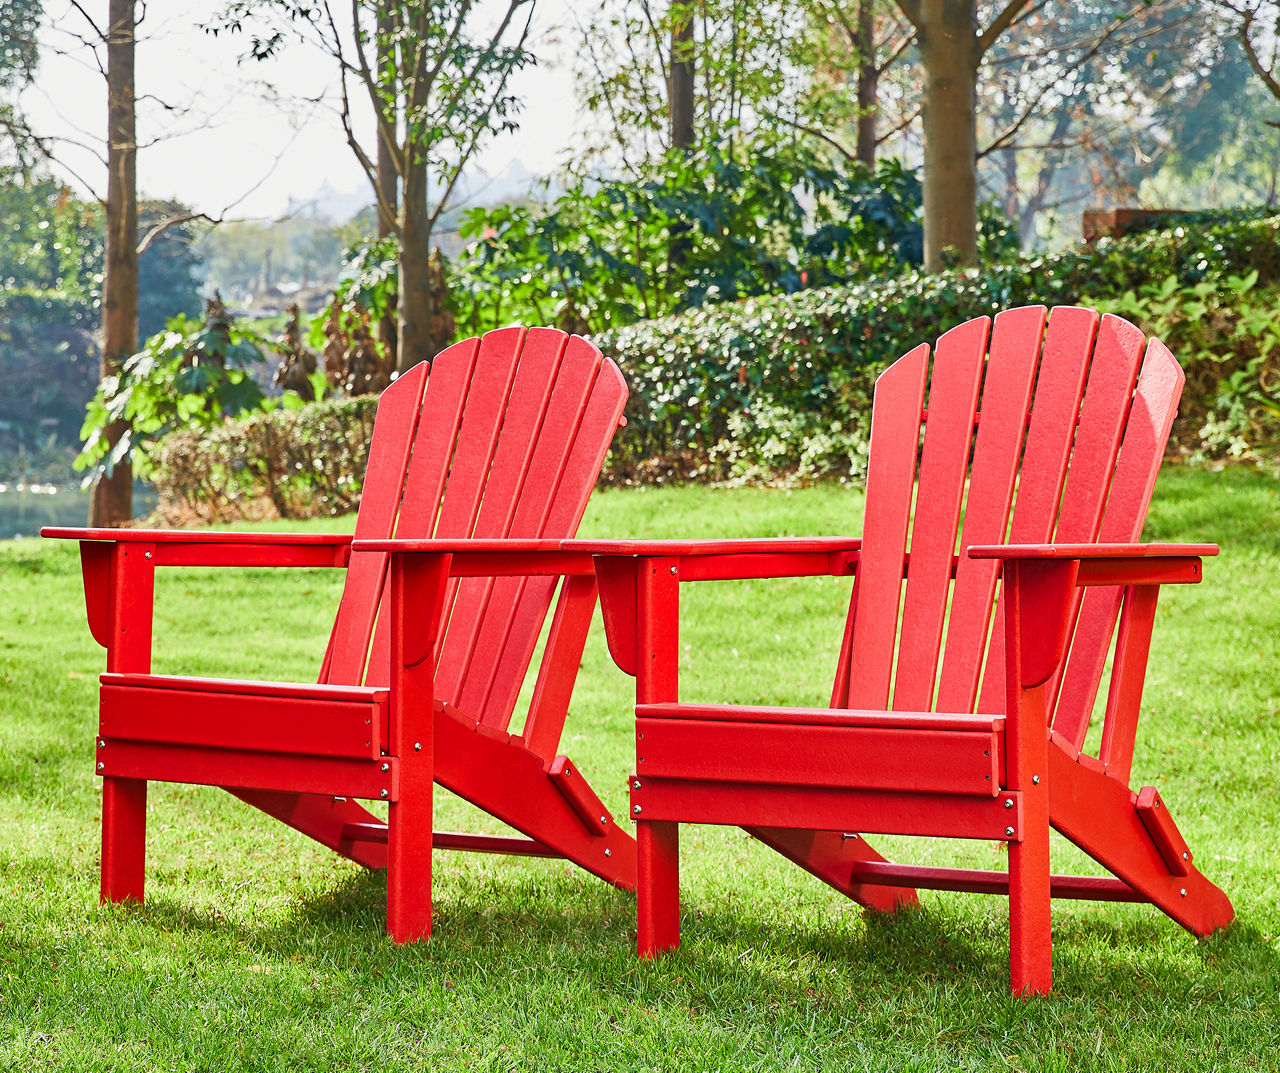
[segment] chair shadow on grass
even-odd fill
[[[775,910],[762,916],[731,904],[711,904],[691,890],[683,908],[684,940],[680,949],[647,963],[635,958],[634,904],[631,895],[582,876],[561,874],[461,874],[446,878],[438,895],[431,941],[397,948],[385,936],[385,874],[354,871],[323,889],[302,894],[293,906],[257,923],[244,912],[191,907],[168,895],[150,899],[145,906],[121,907],[135,925],[157,933],[228,930],[257,957],[284,960],[327,956],[339,947],[352,965],[380,966],[396,956],[428,973],[435,962],[448,961],[451,973],[490,973],[500,968],[561,973],[569,962],[621,996],[655,984],[695,1006],[704,996],[761,992],[783,1005],[812,1006],[815,979],[827,980],[830,1000],[842,1000],[868,990],[909,992],[920,985],[1005,995],[1008,976],[1007,917],[1002,909],[974,911],[941,904],[887,915],[858,910],[801,910],[790,924]],[[1240,921],[1207,940],[1196,940],[1159,915],[1144,919],[1108,908],[1094,916],[1061,914],[1055,919],[1056,996],[1065,1002],[1104,994],[1118,1006],[1138,1007],[1154,998],[1170,1002],[1227,991],[1273,992],[1280,983],[1280,957],[1257,927]],[[1171,944],[1185,944],[1194,957],[1170,956]]]

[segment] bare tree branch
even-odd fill
[[[1028,4],[1029,0],[1009,0],[1004,9],[991,21],[986,30],[979,35],[977,42],[979,55],[985,54],[999,37],[1010,27],[1022,9]]]

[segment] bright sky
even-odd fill
[[[220,5],[188,0],[164,0],[146,5],[135,56],[138,103],[138,189],[143,198],[173,198],[218,218],[273,217],[325,190],[371,199],[367,182],[346,142],[335,109],[336,64],[318,51],[296,45],[273,61],[236,63],[247,42],[244,37],[210,36],[199,27]],[[105,82],[91,55],[69,35],[86,35],[86,21],[66,0],[46,0],[46,14],[53,25],[45,33],[38,79],[22,100],[24,110],[40,133],[65,138],[58,149],[80,191],[100,196],[106,192],[101,143],[106,123]],[[494,139],[476,162],[487,174],[498,175],[515,160],[537,175],[552,172],[573,136],[575,111],[570,70],[557,58],[576,31],[555,26],[571,21],[567,0],[541,0],[535,10],[532,49],[540,62],[516,74],[511,89],[526,102],[517,132]],[[105,21],[106,0],[86,0],[80,5],[101,23]],[[261,83],[269,79],[280,89],[279,101],[270,101]],[[360,116],[372,131],[371,113]],[[75,55],[57,55],[58,50],[77,50]]]

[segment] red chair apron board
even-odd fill
[[[553,330],[515,328],[461,342],[398,378],[380,398],[354,541],[423,537],[433,550],[392,569],[384,552],[354,550],[351,535],[49,529],[43,535],[80,539],[89,621],[94,637],[107,649],[96,760],[103,785],[102,898],[143,899],[147,779],[215,785],[370,869],[388,867],[388,931],[399,942],[425,937],[430,932],[432,847],[562,857],[623,888],[635,885],[635,845],[558,747],[597,593],[590,557],[558,551],[558,540],[575,533],[621,415],[627,391],[617,367],[586,340]],[[316,684],[222,680],[150,674],[155,570],[165,566],[268,566],[345,567],[345,587]],[[432,831],[433,779],[523,833],[521,838]],[[558,584],[559,594],[523,729],[514,736],[507,729]],[[389,802],[389,821],[378,820],[358,799]]]
[[[915,888],[1001,893],[1010,898],[1011,985],[1017,994],[1051,989],[1050,898],[1149,901],[1195,934],[1204,935],[1232,920],[1231,903],[1200,872],[1158,792],[1127,785],[1159,585],[1200,581],[1202,556],[1216,554],[1216,546],[1137,544],[1184,380],[1168,349],[1119,318],[1079,308],[1026,307],[970,321],[905,355],[876,383],[863,538],[721,541],[567,541],[563,547],[595,554],[610,652],[621,668],[637,677],[637,759],[630,797],[639,840],[638,946],[645,956],[679,944],[678,822],[734,823],[865,906],[887,911],[915,901]],[[678,677],[679,584],[697,579],[852,574],[854,587],[829,709],[681,704]],[[912,866],[887,862],[861,837],[866,831],[1007,841],[1009,872]],[[1112,872],[1110,877],[1053,875],[1049,858],[1051,826]],[[1086,732],[1115,638],[1099,750],[1085,752]]]

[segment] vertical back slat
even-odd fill
[[[1053,539],[1064,544],[1095,541],[1111,488],[1116,459],[1131,404],[1145,340],[1142,332],[1129,322],[1108,314],[1100,322],[1079,422],[1062,507]],[[1048,710],[1053,713],[1061,680],[1059,669],[1048,684]],[[1080,608],[1081,593],[1074,594],[1067,627],[1072,631]]]
[[[939,711],[970,712],[975,704],[980,672],[987,643],[998,570],[997,561],[968,558],[963,549],[976,544],[999,543],[1005,539],[1032,389],[1047,317],[1045,307],[1036,306],[1004,311],[995,318],[983,386],[970,480],[937,703]]]
[[[386,538],[393,533],[407,465],[417,427],[428,367],[424,362],[402,375],[384,391],[379,401],[355,531],[356,540]],[[361,680],[386,572],[386,556],[377,552],[354,555],[347,572],[343,593],[320,674],[321,683],[354,684]]]
[[[1056,521],[1099,316],[1092,310],[1074,307],[1056,307],[1050,312],[1032,406],[1008,539],[1012,543],[1044,543],[1050,539]],[[1000,712],[1004,703],[1004,673],[1003,646],[992,644],[984,672],[978,707],[983,712]],[[1003,622],[1003,596],[997,603],[995,635],[999,636]]]
[[[1116,463],[1111,492],[1097,537],[1102,542],[1127,542],[1139,540],[1186,377],[1171,353],[1159,340],[1151,340],[1147,348]],[[1054,729],[1079,749],[1084,741],[1108,653],[1123,593],[1117,586],[1091,588],[1084,594],[1054,717]],[[1136,726],[1114,727],[1108,732],[1114,740],[1131,740]]]
[[[532,329],[525,338],[492,464],[492,469],[472,534],[478,538],[489,538],[537,535],[516,531],[518,506],[527,480],[568,336],[563,332],[547,329]],[[494,578],[473,578],[460,580],[448,634],[443,641],[437,677],[437,696],[453,703],[462,703],[457,692],[468,674],[471,657],[481,632],[479,625],[494,592]]]
[[[570,537],[575,534],[621,418],[626,399],[626,387],[618,368],[611,363],[603,363],[593,345],[577,337],[570,343],[571,351],[589,351],[598,363],[588,396],[571,439],[571,446],[562,462],[556,492],[537,535],[548,537]],[[505,726],[509,721],[551,599],[555,579],[530,578],[523,581],[522,592],[505,626],[500,622],[493,625],[493,637],[504,636],[501,652],[490,677],[491,685],[480,706],[481,718],[487,724]],[[522,579],[509,579],[520,589]]]
[[[588,474],[567,472],[567,465],[601,375],[602,359],[594,346],[576,337],[565,350],[512,525],[512,534],[524,537],[570,536],[575,530],[600,468],[598,464]],[[508,578],[495,580],[493,597],[482,624],[483,649],[477,649],[464,685],[461,703],[486,723],[505,727],[554,590],[555,578]],[[592,428],[591,457],[602,459],[618,420],[615,412],[611,426]],[[513,656],[503,657],[514,633],[519,635]],[[618,377],[613,370],[607,382],[616,388]],[[495,691],[505,700],[490,704]]]
[[[481,339],[473,338],[452,345],[435,358],[421,401],[421,412],[406,471],[403,462],[397,472],[402,476],[404,489],[395,523],[394,534],[403,537],[428,537],[433,533],[446,478],[452,458],[471,379],[471,370],[480,346]],[[380,615],[372,646],[357,654],[368,685],[387,685],[389,678],[389,624],[385,616]],[[379,587],[375,609],[381,605],[386,586],[384,580]],[[383,562],[381,577],[385,578],[385,556]]]
[[[913,526],[893,696],[894,709],[923,712],[931,707],[962,502],[990,321],[984,318],[965,323],[940,337],[934,350],[915,506],[917,524]]]
[[[883,710],[888,706],[907,534],[913,496],[922,407],[930,348],[924,343],[890,366],[878,379],[875,386],[862,553],[855,582],[851,618],[852,640],[843,647],[848,654],[847,707]]]

